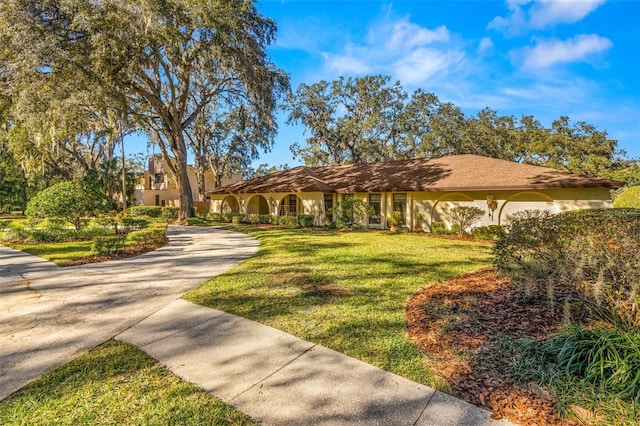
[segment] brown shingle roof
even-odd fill
[[[363,164],[330,166],[326,167],[298,167],[216,189],[209,193],[216,193],[323,192],[351,193],[360,192],[397,192],[475,190],[497,190],[501,189],[522,190],[531,189],[597,187],[618,188],[625,184],[622,182],[574,174],[553,169],[474,155],[467,154],[428,159],[415,159]]]

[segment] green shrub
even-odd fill
[[[389,216],[389,222],[392,228],[393,227],[398,227],[402,225],[402,212],[400,211],[392,211]]]
[[[184,224],[188,226],[208,226],[209,224],[207,220],[196,216],[196,217],[185,218]]]
[[[164,243],[166,238],[164,229],[159,228],[147,228],[129,233],[126,238],[126,241],[135,244],[140,244],[144,245],[151,244],[160,244]]]
[[[466,230],[479,221],[484,215],[485,211],[480,208],[473,206],[456,206],[450,210],[449,214],[452,225],[458,235],[462,235],[466,233]]]
[[[444,222],[433,222],[431,226],[431,232],[434,234],[441,235],[445,235],[453,233],[448,229],[447,228]]]
[[[298,220],[297,216],[278,216],[278,225],[284,227],[291,228],[295,228],[299,227]]]
[[[29,231],[29,235],[28,242],[37,243],[48,243],[72,241],[79,238],[80,234],[74,230],[68,229],[62,227],[48,226],[50,227],[38,228]]]
[[[127,209],[125,213],[127,217],[136,218],[143,218],[147,217],[152,218],[159,218],[163,216],[163,207],[159,206],[149,206],[144,205],[140,206],[133,206]]]
[[[622,398],[628,398],[640,403],[640,334],[637,330],[633,332],[601,327],[591,329],[578,325],[573,325],[565,328],[547,341],[547,346],[549,351],[553,356],[561,371],[586,380],[591,383],[599,386],[604,390],[618,394]]]
[[[211,221],[220,223],[223,222],[223,217],[222,213],[218,213],[212,212],[211,214],[210,212],[209,218]]]
[[[110,229],[108,228],[112,228],[115,230],[117,224],[117,220],[113,217],[105,216],[100,217],[94,218],[94,222],[93,222],[95,226]]]
[[[301,227],[312,227],[314,223],[314,216],[312,215],[298,215],[297,217],[298,221],[298,225]]]
[[[85,216],[87,212],[105,211],[110,203],[110,201],[107,196],[89,182],[80,180],[61,182],[45,189],[36,194],[27,204],[26,215],[31,218],[63,218],[73,224],[77,230],[81,230],[82,226],[80,219]]]
[[[109,236],[99,236],[94,238],[92,248],[96,254],[106,256],[114,254],[125,246],[125,235],[111,235]]]
[[[233,214],[231,220],[232,223],[235,224],[240,224],[244,219],[244,215],[240,214]]]
[[[51,217],[46,219],[42,222],[41,221],[41,226],[49,228],[62,228],[66,226],[68,222],[64,219],[60,218],[55,218]],[[90,219],[86,218],[82,218],[80,219],[82,226],[86,225],[88,220],[90,221]]]
[[[29,229],[33,229],[41,226],[44,221],[41,219],[36,218],[32,217],[28,217],[27,220],[22,222],[22,226],[25,228]]]
[[[0,220],[0,232],[6,231],[4,230],[8,228],[9,228],[11,224],[11,220]]]
[[[92,226],[85,228],[79,233],[79,238],[87,240],[92,240],[99,236],[103,236],[112,235],[112,231],[107,228],[99,226]]]
[[[364,223],[370,215],[375,214],[375,210],[368,202],[356,197],[349,197],[340,202],[337,203],[330,211],[338,224],[344,224],[344,228],[350,228],[355,223]]]
[[[271,222],[271,216],[267,214],[254,214],[250,216],[250,222],[253,224],[270,224]]]
[[[558,402],[557,409],[561,416],[571,416],[575,405],[588,408],[600,418],[595,424],[636,424],[640,388],[639,381],[640,334],[602,327],[591,329],[575,325],[563,329],[551,337],[541,341],[528,338],[512,339],[504,335],[497,335],[493,339],[498,345],[498,350],[507,354],[510,360],[508,367],[510,375],[520,383],[527,384],[535,381],[549,390],[551,394]]]
[[[613,202],[615,208],[633,208],[640,209],[640,186],[635,186],[633,187],[629,187],[622,190],[619,195],[616,196]]]
[[[229,223],[231,223],[233,218],[235,214],[226,212],[227,213],[222,213],[222,222]]]
[[[499,225],[491,225],[485,226],[472,228],[471,233],[474,238],[481,240],[496,240],[505,232],[503,227]]]
[[[148,227],[149,223],[149,220],[140,218],[123,217],[125,218],[120,219],[118,226],[119,226],[119,232],[126,233],[139,230]]]
[[[173,206],[164,206],[166,207],[162,207],[161,216],[161,217],[170,222],[177,220],[179,215],[179,207]]]
[[[4,241],[16,243],[26,242],[30,238],[30,233],[28,229],[22,228],[10,228],[3,234],[2,239]]]
[[[594,318],[606,321],[624,329],[640,328],[640,273],[640,209],[596,209],[567,212],[554,215],[547,212],[525,212],[519,215],[506,227],[506,231],[494,245],[495,264],[499,272],[510,275],[528,297],[544,297],[557,286],[567,286],[576,291],[579,298],[590,310]]]
[[[169,225],[165,222],[161,221],[153,221],[155,222],[151,222],[147,228],[150,229],[162,229],[165,233]]]

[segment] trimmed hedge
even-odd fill
[[[126,241],[135,244],[160,244],[164,243],[166,238],[165,233],[166,227],[165,229],[159,228],[148,228],[129,233],[126,238]]]
[[[209,226],[209,222],[205,219],[200,217],[195,216],[197,217],[192,217],[184,219],[184,225],[191,226]]]
[[[94,238],[92,247],[93,251],[99,255],[110,255],[116,252],[121,249],[125,246],[125,235],[112,235],[110,236],[101,236]]]
[[[159,206],[148,206],[142,205],[144,206],[133,206],[127,209],[125,213],[127,217],[138,218],[150,217],[153,218],[158,218],[162,217],[163,207]]]
[[[119,222],[119,233],[128,233],[134,231],[140,230],[149,226],[149,220],[140,218],[124,217]]]
[[[83,229],[80,233],[81,238],[88,240],[93,240],[95,237],[102,236],[112,235],[113,231],[107,228],[102,227],[98,226],[92,226]]]
[[[277,225],[284,227],[291,228],[297,228],[299,225],[297,216],[277,216]]]
[[[161,216],[168,221],[174,221],[178,219],[179,213],[179,207],[171,206],[164,206],[166,207],[162,207]]]
[[[250,215],[250,222],[253,224],[270,224],[272,220],[271,215],[267,214],[252,214],[254,215]]]

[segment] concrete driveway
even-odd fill
[[[260,242],[248,236],[213,228],[170,226],[168,230],[169,244],[156,251],[123,260],[61,268],[50,262],[0,245],[0,400],[52,369],[62,365],[122,332],[165,306],[208,279],[222,273],[256,253]]]

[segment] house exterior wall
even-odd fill
[[[143,173],[136,178],[136,184],[134,192],[134,200],[136,205],[143,205],[180,206],[179,193],[175,176],[168,167],[165,167],[163,159],[157,155],[149,158],[149,163],[148,170]],[[194,201],[205,201],[198,192],[198,186],[195,168],[188,166],[187,173]],[[208,172],[205,175],[205,190],[209,190],[215,188],[215,180],[212,173]],[[236,182],[240,180],[240,176],[235,176],[229,179],[223,179],[222,186]]]
[[[413,229],[420,224],[427,232],[434,222],[443,222],[448,227],[452,226],[447,213],[452,208],[458,206],[476,206],[487,212],[475,226],[504,225],[510,221],[514,213],[525,210],[548,210],[554,213],[571,210],[589,208],[608,208],[612,207],[609,191],[603,188],[559,188],[557,189],[524,190],[468,191],[400,192],[380,192],[380,207],[381,220],[379,225],[361,224],[372,228],[387,229],[387,218],[394,209],[394,195],[406,194],[403,211],[406,227]],[[238,211],[233,212],[247,216],[255,212],[249,207],[256,204],[250,200],[260,195],[267,201],[269,214],[278,215],[281,201],[291,193],[264,193],[264,194],[211,194],[211,212],[223,212],[223,200],[228,199],[227,206],[236,202]],[[298,198],[300,207],[297,214],[313,215],[315,224],[320,226],[329,223],[325,211],[325,193],[319,192],[295,193]],[[490,213],[487,203],[487,195],[492,195],[497,203],[497,208]],[[331,194],[334,206],[343,201],[345,194]],[[356,193],[351,195],[368,203],[369,193]],[[424,218],[421,224],[416,223],[417,212]]]

